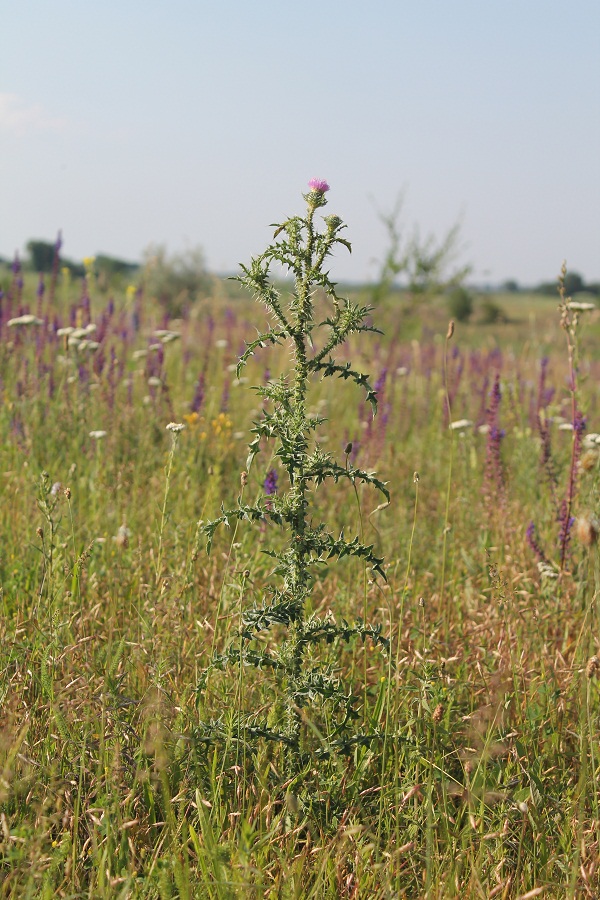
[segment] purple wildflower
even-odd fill
[[[278,475],[275,469],[271,468],[268,472],[265,479],[264,484],[264,491],[267,496],[271,496],[277,492],[278,480]]]
[[[558,543],[561,550],[561,570],[563,567],[568,554],[571,534],[571,530],[575,521],[574,517],[570,515],[570,506],[566,498],[561,504],[557,519],[560,526],[559,531]]]
[[[576,435],[578,446],[578,450],[580,450],[581,440],[582,436],[586,429],[587,423],[585,416],[581,412],[580,410],[576,410],[573,424],[573,428]]]
[[[486,412],[488,429],[487,436],[484,491],[488,503],[498,496],[502,501],[504,493],[504,474],[500,450],[502,441],[506,432],[498,426],[498,413],[502,395],[500,387],[500,377],[498,372],[495,378],[493,387],[490,393],[490,403]]]
[[[224,381],[221,398],[220,409],[221,412],[227,412],[229,405],[230,383],[228,377]]]
[[[192,413],[199,413],[203,403],[205,394],[204,385],[205,380],[203,372],[201,373],[196,384],[193,399],[190,408]]]
[[[316,178],[312,178],[308,183],[309,188],[314,192],[325,193],[331,189],[329,185],[326,180]]]
[[[529,545],[540,562],[547,562],[545,555],[538,541],[535,526],[533,521],[531,521],[528,526],[526,532],[526,538]]]
[[[387,367],[384,367],[381,372],[374,385],[374,391],[377,393],[381,392],[384,389],[388,372]]]
[[[553,389],[546,386],[547,369],[549,360],[544,356],[541,361],[537,395],[534,417],[536,426],[541,440],[541,463],[546,472],[554,500],[556,505],[556,487],[558,480],[551,449],[551,438],[550,419],[547,415],[546,411],[554,393]]]
[[[583,434],[586,428],[586,420],[579,409],[575,409],[572,426],[573,430],[573,442],[568,486],[566,496],[561,505],[558,515],[558,521],[560,525],[559,534],[559,545],[561,549],[561,560],[560,567],[562,572],[568,555],[570,539],[570,533],[575,520],[571,513],[576,490],[578,464],[581,452]]]
[[[39,274],[39,279],[36,294],[39,301],[41,301],[44,295],[45,291],[45,287],[44,278],[42,273]]]
[[[540,364],[540,374],[538,384],[538,388],[536,410],[536,417],[539,419],[540,412],[548,407],[552,400],[555,392],[554,387],[548,387],[546,383],[548,373],[549,357],[543,357]]]
[[[62,235],[59,229],[54,246],[52,269],[50,288],[50,299],[51,303],[54,298],[60,263],[60,253],[62,246]]]

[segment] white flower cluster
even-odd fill
[[[538,561],[537,566],[538,570],[543,578],[550,579],[554,579],[558,578],[558,573],[556,569],[550,564],[544,561]]]
[[[18,317],[10,319],[7,323],[7,327],[13,327],[33,325],[43,325],[43,320],[31,314],[25,314]]]
[[[581,312],[587,311],[591,311],[597,309],[596,304],[587,302],[570,301],[568,305],[570,310]]]

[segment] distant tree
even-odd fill
[[[375,305],[384,298],[397,282],[405,282],[409,294],[423,296],[443,292],[462,283],[471,270],[470,265],[456,266],[456,258],[459,254],[459,225],[454,226],[440,242],[433,234],[421,239],[418,227],[414,226],[411,237],[405,238],[399,224],[402,202],[401,196],[389,214],[379,213],[388,235],[388,248],[380,269],[379,277],[371,290],[372,299]]]
[[[546,296],[555,297],[558,291],[557,282],[542,282],[533,288],[533,292],[539,294]]]
[[[61,268],[68,269],[70,273],[73,278],[83,278],[85,274],[85,268],[83,264],[74,262],[68,259],[61,259]]]
[[[451,317],[460,322],[465,322],[470,318],[473,312],[473,299],[471,293],[464,287],[457,287],[449,293],[448,302],[449,313]]]
[[[508,293],[515,293],[519,292],[519,285],[517,281],[513,279],[507,279],[501,286],[501,290],[502,290]]]
[[[125,280],[130,280],[138,271],[140,267],[139,264],[125,261],[121,259],[102,254],[96,256],[94,265],[97,273],[97,284],[99,289],[104,292],[110,289],[121,288]]]
[[[98,272],[106,272],[108,276],[117,275],[126,275],[134,273],[139,269],[139,264],[125,261],[108,255],[98,254],[95,258],[95,266]]]
[[[585,284],[583,278],[577,272],[568,271],[565,277],[564,282],[565,293],[569,296],[582,291],[585,290]]]
[[[596,296],[600,296],[600,282],[594,282],[592,283],[586,283],[585,291]]]
[[[52,272],[55,249],[55,244],[40,240],[30,240],[26,246],[29,258],[29,267],[36,272]]]
[[[565,277],[564,282],[565,292],[567,296],[571,296],[577,293],[585,291],[591,293],[595,293],[598,286],[593,284],[587,285],[581,275],[576,272],[568,271]],[[543,282],[534,288],[534,292],[537,293],[552,296],[556,296],[558,291],[558,279],[553,282]]]
[[[213,280],[206,267],[204,253],[198,246],[178,255],[168,256],[164,245],[151,245],[143,253],[142,283],[146,294],[157,298],[170,317],[178,317],[194,302],[208,295],[212,289]]]
[[[484,299],[481,305],[481,322],[488,325],[506,321],[506,317],[501,308],[495,301],[488,297],[489,298]]]

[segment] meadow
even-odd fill
[[[309,413],[327,420],[315,434],[315,446],[387,483],[391,502],[358,478],[327,480],[310,490],[310,519],[371,548],[382,573],[352,554],[322,561],[313,573],[305,611],[332,634],[307,653],[311,673],[325,672],[352,713],[338,726],[316,686],[297,713],[304,740],[293,767],[284,741],[277,674],[242,654],[247,610],[260,610],[273,582],[273,557],[285,539],[266,514],[252,523],[241,517],[216,531],[209,556],[203,527],[237,504],[277,502],[286,474],[266,439],[248,471],[248,442],[270,401],[251,387],[268,385],[291,364],[287,348],[268,344],[238,374],[237,359],[264,326],[265,310],[235,284],[215,281],[210,295],[172,320],[158,301],[135,287],[116,290],[96,282],[91,262],[85,279],[4,272],[0,315],[0,691],[0,896],[10,898],[531,898],[600,896],[598,779],[600,775],[598,493],[600,485],[599,314],[555,297],[498,296],[503,321],[488,326],[477,319],[451,329],[445,297],[416,298],[391,290],[368,315],[381,333],[356,333],[338,357],[368,373],[378,399],[377,416],[356,386],[340,377],[314,381],[308,393]],[[273,622],[251,637],[263,660],[275,660],[284,625]],[[314,309],[327,315],[327,297],[317,291]],[[364,287],[354,299],[368,306],[371,292]],[[326,727],[347,737],[331,742]]]

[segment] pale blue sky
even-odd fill
[[[265,247],[272,233],[268,225],[303,210],[302,192],[313,175],[331,183],[328,211],[345,219],[354,254],[340,254],[331,262],[332,277],[363,280],[375,274],[374,262],[385,252],[385,235],[376,210],[389,211],[400,191],[405,193],[403,223],[441,236],[458,220],[462,221],[463,261],[473,263],[475,280],[496,282],[512,276],[525,284],[554,278],[564,258],[589,281],[600,280],[600,3],[596,0],[359,0],[305,0],[297,5],[281,0],[106,0],[95,4],[74,0],[22,0],[3,6],[0,72],[0,255],[10,255],[30,238],[52,239],[62,227],[65,255],[75,259],[101,252],[136,260],[150,242],[166,243],[171,252],[201,244],[212,270],[229,271]]]

